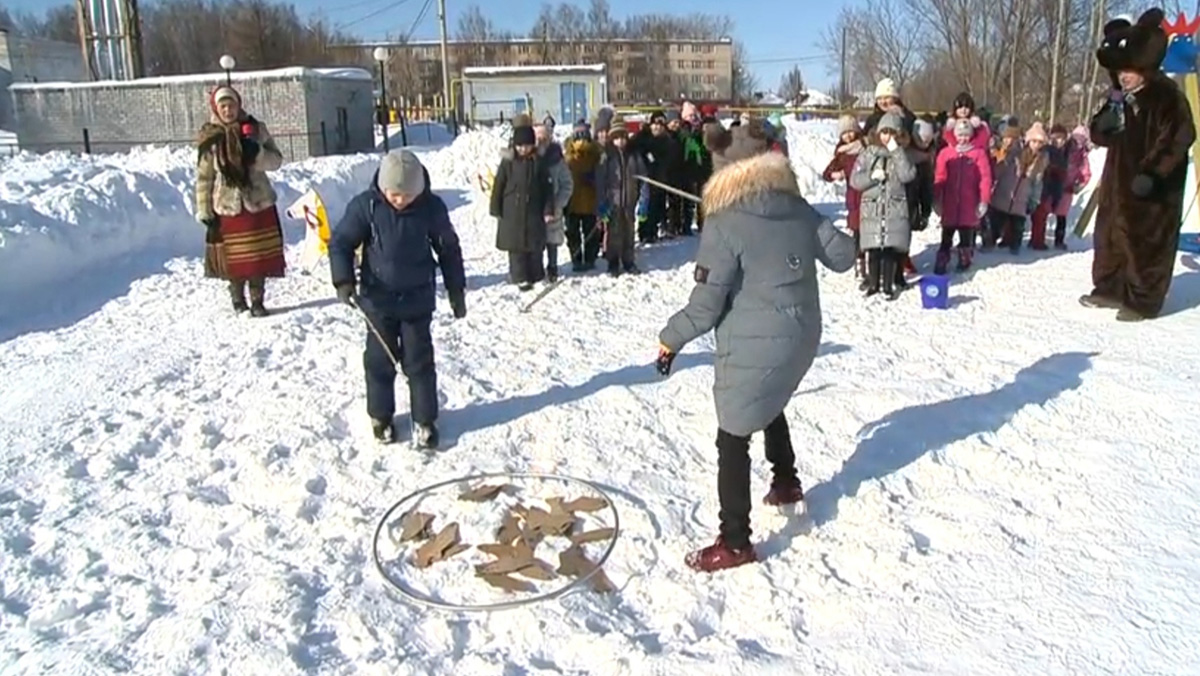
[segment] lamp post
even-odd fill
[[[386,63],[388,56],[388,50],[384,47],[380,46],[373,49],[373,56],[379,67],[380,95],[380,104],[379,109],[381,113],[381,120],[383,135],[383,148],[385,153],[390,151],[389,129],[390,115],[390,110],[387,103],[386,76]]]
[[[236,61],[233,56],[226,54],[220,57],[219,62],[220,67],[225,71],[227,86],[232,86],[231,79],[231,72],[236,66]]]

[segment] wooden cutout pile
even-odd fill
[[[537,588],[528,580],[549,581],[560,575],[579,578],[598,568],[581,546],[588,543],[604,541],[615,536],[615,528],[602,528],[585,532],[573,532],[579,521],[576,512],[594,512],[607,508],[607,500],[594,497],[583,497],[567,501],[560,497],[552,497],[546,500],[550,510],[518,504],[511,509],[496,532],[496,543],[477,545],[479,550],[493,557],[492,561],[476,566],[476,575],[492,586],[510,592],[536,592]],[[416,550],[414,563],[419,568],[425,568],[467,550],[471,546],[460,543],[458,523],[451,523],[433,535],[433,515],[409,511],[398,522],[400,533],[395,533],[395,523],[391,533],[397,544],[421,540],[426,541]],[[548,537],[568,538],[573,545],[560,553],[558,569],[534,555],[537,546]],[[463,492],[458,499],[471,502],[490,502],[502,493],[509,494],[515,488],[510,485],[485,485]],[[602,569],[596,571],[589,581],[594,590],[601,593],[614,592],[615,588]]]

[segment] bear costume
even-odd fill
[[[1159,316],[1171,282],[1182,219],[1190,149],[1196,137],[1190,106],[1178,85],[1160,70],[1169,40],[1162,26],[1164,12],[1156,8],[1145,12],[1134,24],[1120,17],[1104,25],[1104,41],[1095,54],[1100,65],[1108,71],[1114,86],[1107,101],[1089,123],[1092,142],[1108,149],[1099,190],[1094,239],[1093,291],[1079,299],[1084,306],[1118,310],[1119,321],[1138,321]],[[1134,70],[1145,78],[1144,84],[1128,92],[1122,89],[1119,73]]]

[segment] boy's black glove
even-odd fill
[[[355,295],[355,289],[353,284],[342,284],[335,287],[339,302],[353,307],[357,307]]]
[[[463,291],[449,292],[449,299],[455,319],[461,319],[465,317],[467,313],[465,298],[465,294]]]
[[[658,356],[655,363],[656,369],[659,374],[663,376],[669,376],[676,354],[665,346],[660,344]]]

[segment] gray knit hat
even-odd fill
[[[380,164],[377,181],[377,185],[381,191],[392,191],[401,193],[413,199],[424,192],[426,188],[424,169],[419,159],[411,152],[407,150],[396,150],[384,155]]]

